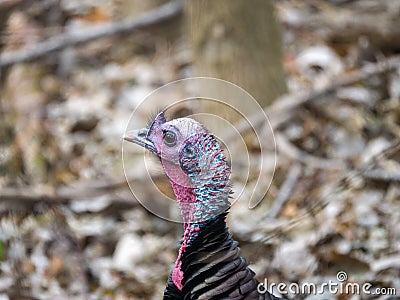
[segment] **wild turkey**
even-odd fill
[[[233,240],[225,221],[230,205],[228,198],[231,192],[230,179],[230,171],[219,144],[212,134],[200,123],[190,118],[179,118],[167,122],[162,111],[155,118],[151,125],[145,128],[128,132],[124,139],[144,147],[160,158],[164,170],[170,181],[180,207],[184,223],[184,232],[175,266],[169,277],[164,294],[164,299],[280,299],[268,293],[257,293],[258,282],[254,277],[255,273],[249,268],[246,260],[240,256],[240,249],[237,242]]]

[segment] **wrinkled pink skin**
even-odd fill
[[[181,268],[182,261],[181,260],[182,255],[187,245],[187,242],[191,233],[190,228],[190,223],[192,219],[192,214],[194,210],[194,202],[196,201],[196,197],[194,193],[194,189],[190,187],[182,186],[172,183],[173,189],[181,208],[182,215],[184,222],[184,233],[181,246],[178,252],[178,256],[176,260],[172,274],[173,281],[178,288],[178,289],[182,290],[182,282],[184,274]]]

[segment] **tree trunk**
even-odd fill
[[[280,34],[274,15],[274,8],[271,0],[255,0],[251,1],[241,0],[187,0],[185,8],[185,12],[188,28],[188,36],[193,49],[195,73],[198,76],[206,76],[218,78],[233,82],[248,91],[259,103],[263,107],[270,105],[274,99],[286,91],[286,87],[282,61],[282,46]]]
[[[283,67],[283,56],[281,36],[274,15],[274,7],[271,0],[185,0],[185,14],[187,25],[187,33],[192,49],[195,76],[201,76],[214,77],[232,82],[245,90],[253,96],[260,106],[264,108],[270,105],[277,97],[286,92],[286,85]],[[207,127],[223,139],[224,134],[233,130],[225,123],[221,123],[221,119],[233,124],[249,116],[260,112],[261,108],[249,98],[239,91],[230,94],[231,88],[218,84],[214,85],[207,82],[207,86],[200,85],[200,92],[207,94],[211,93],[229,105],[222,105],[216,101],[201,101],[199,107],[201,113],[211,114],[211,118],[207,122]],[[232,162],[232,168],[236,168],[235,164],[246,166],[248,162],[244,151],[259,152],[265,147],[260,144],[260,137],[265,145],[274,145],[272,133],[266,124],[260,128],[263,135],[246,134],[244,137],[246,148],[240,143],[240,138],[223,142],[229,143],[229,155],[236,160]],[[241,174],[236,173],[237,179],[234,184],[238,186],[246,183],[248,179],[256,181],[256,176],[263,176],[263,180],[254,186],[254,196],[248,205],[253,206],[257,204],[268,189],[268,179],[273,175],[273,169],[267,169],[256,159],[249,163],[249,174],[254,177],[246,178],[245,172]],[[269,156],[265,156],[265,162],[274,160],[273,150]],[[200,94],[198,98],[206,97]]]
[[[1,177],[6,176],[8,180],[15,178],[19,172],[21,167],[20,162],[19,151],[8,151],[14,140],[15,135],[14,130],[13,115],[6,111],[6,105],[2,96],[0,99],[0,187],[4,182]],[[4,42],[5,31],[8,18],[12,11],[14,9],[24,1],[20,0],[6,0],[4,1],[0,1],[0,53],[2,53]],[[1,67],[0,68],[0,94],[3,95],[3,89],[6,76],[6,69]]]

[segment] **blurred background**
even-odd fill
[[[129,190],[122,167],[121,138],[132,112],[150,92],[171,81],[196,76],[209,76],[231,81],[251,93],[270,118],[277,145],[277,162],[274,178],[267,196],[255,210],[249,210],[246,203],[235,203],[229,218],[229,226],[260,281],[296,283],[311,282],[320,284],[336,278],[337,271],[346,271],[350,282],[370,282],[374,288],[394,288],[400,291],[400,1],[380,0],[251,0],[199,0],[177,1],[155,0],[0,0],[0,71],[0,299],[161,299],[167,277],[175,259],[182,230],[181,224],[165,221],[144,209]],[[151,202],[160,192],[141,176],[145,170],[135,169],[135,162],[143,159],[143,150],[130,146],[128,153],[133,170],[127,170],[128,179],[136,184]],[[252,161],[260,161],[260,148],[247,123],[226,111],[225,118],[239,127]],[[145,107],[133,121],[142,128],[154,112],[163,107],[163,98]],[[164,194],[171,195],[169,183],[154,159],[151,165],[153,179]],[[372,299],[367,295],[326,294],[322,296],[290,295],[294,299]],[[184,116],[213,107],[206,103],[199,106],[180,106],[170,111],[170,117]],[[251,119],[253,126],[266,126],[260,111],[254,110]],[[270,178],[275,166],[267,161],[262,176]],[[252,187],[259,171],[252,168],[247,186]],[[378,299],[398,299],[394,296],[379,295]]]

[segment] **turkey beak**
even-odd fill
[[[157,155],[157,152],[155,147],[152,141],[150,141],[147,137],[149,131],[148,128],[141,128],[143,129],[133,130],[128,132],[124,135],[123,139],[129,142],[131,142],[141,146],[149,150],[153,153]]]

